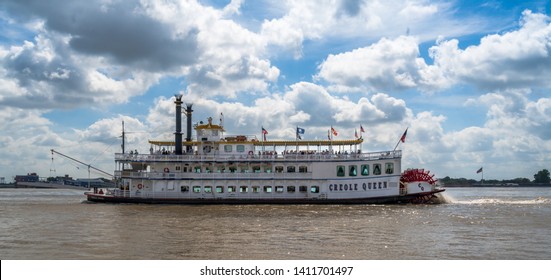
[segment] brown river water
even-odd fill
[[[54,260],[79,259],[135,260],[140,259],[151,260],[180,259],[211,260],[269,259],[282,260],[304,259],[325,260],[436,260],[442,259],[461,260],[547,260],[551,259],[551,188],[510,187],[506,188],[451,188],[444,192],[445,203],[434,205],[198,205],[191,206],[179,205],[99,204],[86,202],[82,191],[55,189],[0,189],[0,259],[39,259]]]

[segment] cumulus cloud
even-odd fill
[[[188,27],[187,32],[174,33],[171,28],[147,16],[141,11],[137,1],[113,1],[97,3],[92,1],[74,1],[68,2],[55,0],[53,1],[30,1],[26,2],[16,1],[11,1],[4,3],[8,9],[21,17],[38,18],[44,21],[45,29],[69,35],[68,44],[75,50],[84,54],[97,55],[102,55],[112,59],[114,63],[127,64],[150,70],[160,70],[193,63],[198,54],[197,43],[197,31],[192,27]]]
[[[224,126],[229,133],[259,135],[260,127],[264,126],[270,133],[270,137],[285,139],[294,138],[295,134],[294,130],[296,126],[308,128],[311,138],[325,138],[327,129],[332,126],[337,126],[348,131],[347,134],[352,137],[354,131],[361,124],[368,126],[391,126],[395,124],[402,127],[401,123],[407,122],[412,115],[411,110],[407,108],[404,100],[398,99],[382,93],[376,94],[370,99],[362,98],[357,101],[350,100],[345,97],[333,96],[323,87],[312,83],[300,82],[290,86],[287,91],[259,98],[249,105],[238,102],[219,102],[187,94],[183,99],[193,103],[194,113],[193,122],[205,121],[210,115],[216,122],[220,113],[224,114]],[[153,129],[165,137],[172,137],[174,106],[172,99],[160,98],[150,111],[147,120]]]
[[[361,88],[373,90],[392,90],[412,88],[419,86],[428,89],[444,83],[432,66],[427,65],[419,56],[418,42],[415,38],[408,36],[401,36],[393,40],[384,38],[377,42],[367,47],[356,49],[352,51],[335,55],[329,55],[325,61],[320,65],[317,77],[325,80],[333,84],[355,89]]]
[[[265,94],[270,86],[278,80],[279,72],[264,55],[265,43],[260,36],[223,17],[239,12],[240,1],[233,2],[223,11],[204,6],[194,1],[126,1],[53,3],[41,1],[7,1],[2,3],[2,7],[11,13],[10,20],[26,23],[34,22],[31,29],[35,36],[21,44],[8,47],[0,47],[0,64],[5,71],[0,71],[0,80],[9,87],[0,91],[0,103],[9,106],[32,108],[72,108],[91,105],[100,107],[105,104],[122,103],[134,96],[141,95],[165,75],[186,76],[187,90],[210,96],[236,97],[239,92],[256,92]]]
[[[389,1],[330,0],[326,1],[286,1],[282,4],[278,3],[285,11],[283,16],[265,20],[262,25],[260,33],[269,45],[273,45],[290,53],[297,59],[303,56],[303,42],[322,38],[326,40],[341,38],[358,38],[362,41],[369,40],[376,40],[382,37],[394,38],[410,32],[423,41],[433,39],[444,33],[454,36],[462,35],[486,28],[486,24],[477,19],[461,20],[455,19],[452,12],[453,8],[450,3],[437,1],[430,3],[426,1],[411,1],[395,0]],[[400,20],[395,20],[398,13]]]
[[[551,87],[550,80],[545,77],[551,76],[551,26],[548,16],[525,11],[520,21],[519,29],[501,34],[493,34],[482,38],[479,45],[470,46],[463,50],[458,47],[460,42],[456,39],[446,40],[439,39],[436,45],[429,49],[429,55],[433,60],[433,64],[429,64],[420,56],[417,39],[410,36],[400,36],[394,39],[384,38],[373,44],[347,52],[329,55],[319,67],[319,72],[316,77],[329,82],[335,91],[388,90],[400,90],[416,88],[429,92],[443,90],[458,84],[467,84],[490,90],[531,87]]]
[[[551,82],[548,78],[551,74],[551,24],[548,16],[528,11],[523,11],[519,29],[501,34],[493,34],[482,38],[479,45],[470,46],[463,50],[458,48],[458,40],[454,39],[445,41],[439,41],[436,46],[431,47],[430,52],[435,64],[446,77],[457,83],[468,83],[487,89],[497,89],[535,87],[551,87]]]

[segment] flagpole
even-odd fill
[[[398,146],[401,141],[402,140],[398,140],[398,141],[394,149],[393,148],[393,152],[395,152]]]
[[[298,136],[299,138],[298,131],[298,126],[296,126],[295,132],[296,136],[295,134],[296,138],[296,150],[298,155],[298,148],[299,150],[298,145],[299,147],[298,142]]]
[[[398,141],[393,151],[393,153],[395,152],[397,148],[400,143],[401,142],[405,142],[405,138],[407,134],[408,129],[407,127],[405,131],[399,140]]]
[[[482,168],[481,177],[481,184],[483,185],[484,184],[483,180],[484,176],[484,171]]]

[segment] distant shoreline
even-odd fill
[[[39,182],[20,182],[22,183],[2,184],[0,185],[0,189],[63,189],[80,190],[87,191],[88,189],[87,187],[83,187],[71,185],[66,185],[49,183]]]

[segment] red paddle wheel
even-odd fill
[[[435,185],[438,180],[434,178],[435,174],[430,175],[430,171],[422,169],[408,169],[401,174],[400,183],[400,191],[402,195],[406,195],[406,186],[408,183],[419,182],[425,182],[431,185]],[[412,203],[429,203],[435,197],[433,193],[429,193],[429,194],[416,197],[411,200]]]
[[[426,182],[432,185],[434,185],[437,181],[438,180],[434,178],[434,174],[430,175],[430,171],[422,169],[409,169],[405,171],[401,174],[400,182],[404,183],[417,182]]]

